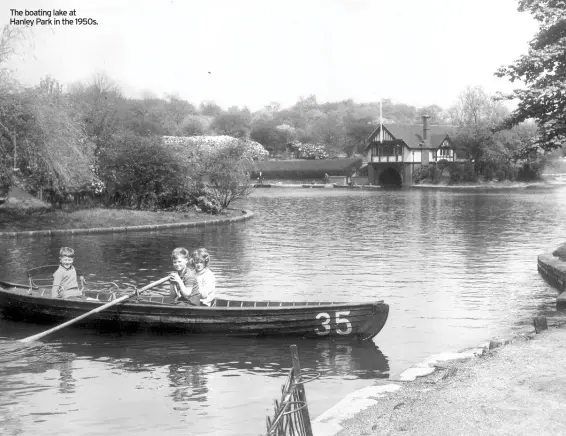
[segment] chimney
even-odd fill
[[[430,116],[426,114],[422,116],[423,126],[423,141],[425,144],[425,146],[429,146],[429,120]]]

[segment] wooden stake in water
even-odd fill
[[[300,411],[302,415],[303,419],[303,423],[305,428],[305,434],[308,436],[313,436],[310,418],[307,405],[307,400],[304,386],[302,382],[301,371],[300,363],[298,354],[297,345],[291,345],[290,348],[293,363],[294,379],[302,383],[297,385],[297,390],[299,394],[300,401],[304,401],[305,405]]]

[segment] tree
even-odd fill
[[[357,153],[361,153],[365,144],[366,140],[375,128],[370,117],[365,118],[348,120],[346,123],[346,138],[344,148],[344,150],[349,158],[350,157]]]
[[[119,120],[118,111],[123,99],[121,91],[116,83],[111,80],[107,75],[98,73],[94,75],[90,82],[86,84],[78,83],[74,84],[70,90],[70,97],[74,110],[80,115],[81,121],[84,126],[89,139],[93,141],[96,147],[96,154],[111,141],[111,137],[119,131]]]
[[[537,120],[539,135],[536,143],[546,150],[550,150],[561,147],[566,138],[566,11],[564,0],[520,0],[518,10],[522,12],[529,11],[539,24],[539,30],[529,45],[527,54],[523,55],[512,64],[498,69],[496,73],[497,77],[507,77],[511,82],[520,81],[524,82],[524,88],[514,90],[510,95],[501,95],[502,98],[517,99],[518,103],[517,107],[502,127],[509,127],[530,119]]]
[[[250,176],[250,162],[245,153],[245,149],[242,143],[238,143],[224,149],[218,153],[207,163],[206,172],[209,178],[209,182],[208,187],[210,191],[210,196],[223,208],[227,208],[233,201],[247,197],[251,192],[253,187]]]
[[[216,116],[211,124],[210,128],[219,135],[226,135],[244,139],[249,137],[251,122],[251,112],[246,108],[241,110],[236,107],[231,107],[226,111],[221,113]]]
[[[200,113],[205,116],[209,116],[214,117],[218,115],[223,112],[222,108],[213,101],[205,101],[207,102],[202,102],[200,105]]]
[[[446,124],[447,122],[448,114],[438,105],[434,104],[417,109],[417,118],[415,122],[420,124],[422,121],[422,116],[427,115],[430,117],[429,122],[432,125]]]
[[[107,195],[111,202],[135,207],[139,209],[152,207],[171,200],[173,196],[180,194],[186,190],[185,178],[179,176],[179,165],[176,157],[169,148],[164,146],[159,137],[141,137],[131,133],[127,133],[113,137],[113,146],[104,148],[100,154],[100,174],[106,182],[107,190]]]
[[[251,139],[263,145],[266,149],[270,150],[273,154],[284,153],[286,145],[293,142],[296,136],[296,130],[292,127],[288,125],[276,125],[275,120],[262,123],[255,123],[250,134]]]
[[[179,133],[183,136],[202,136],[207,132],[208,128],[208,123],[207,118],[201,115],[191,115],[186,116],[182,121],[179,126]]]
[[[328,149],[332,150],[336,153],[343,151],[345,140],[345,128],[342,114],[338,111],[332,111],[334,112],[323,113],[312,122],[310,131],[317,144],[322,145]]]
[[[397,123],[404,124],[412,124],[416,118],[417,112],[416,108],[413,106],[401,103],[395,103],[389,99],[384,99],[382,102],[384,117],[393,121]]]
[[[85,136],[79,124],[73,118],[71,109],[62,91],[62,86],[54,79],[47,77],[41,80],[40,85],[34,88],[24,89],[15,88],[2,99],[0,106],[0,122],[3,140],[0,140],[4,155],[3,164],[7,163],[6,154],[11,157],[10,167],[16,168],[23,184],[29,189],[39,191],[48,186],[56,193],[87,190],[97,179],[91,168],[94,162],[94,148]]]
[[[482,87],[467,87],[458,97],[456,104],[450,108],[449,112],[453,122],[458,128],[458,133],[453,139],[454,144],[459,148],[465,149],[474,163],[475,171],[479,173],[481,171],[483,159],[487,149],[493,146],[494,128],[504,119],[508,112],[504,106],[486,93]]]
[[[11,77],[9,71],[6,67],[6,63],[12,56],[16,54],[18,46],[27,36],[27,32],[25,28],[7,25],[4,25],[0,33],[0,152],[2,156],[0,159],[0,197],[5,197],[9,189],[13,182],[12,167],[16,168],[16,162],[8,158],[8,152],[15,154],[17,140],[15,127],[12,123],[21,111],[18,95],[19,95],[19,86]]]
[[[173,95],[168,95],[169,100],[165,105],[162,115],[162,122],[166,135],[176,135],[181,134],[181,126],[186,118],[190,115],[197,115],[197,110],[192,104]]]

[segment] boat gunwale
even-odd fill
[[[354,308],[358,309],[379,306],[390,307],[382,300],[363,302],[325,302],[318,304],[314,301],[302,301],[298,302],[270,300],[236,300],[221,298],[222,301],[253,303],[282,303],[281,305],[265,306],[192,306],[180,304],[171,304],[155,302],[126,301],[116,307],[143,309],[153,309],[158,308],[170,310],[175,312],[200,311],[206,312],[213,311],[218,312],[222,311],[235,312],[247,311],[272,312],[295,311],[300,310],[301,312],[313,309],[318,310],[326,308],[333,310],[340,308]],[[4,285],[22,289],[29,290],[29,285],[13,283],[0,280],[0,293],[8,295],[22,302],[30,302],[64,310],[90,310],[113,301],[70,299],[58,299],[37,295],[28,295],[6,289]]]

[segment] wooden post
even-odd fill
[[[13,160],[14,158],[13,165],[13,170],[16,171],[17,167],[17,151],[16,138],[16,134],[14,131],[13,138],[14,149],[14,153]]]
[[[306,434],[306,436],[313,436],[312,428],[309,414],[308,409],[307,400],[304,386],[301,382],[297,387],[300,399],[305,402],[305,406],[299,411],[302,415]],[[301,371],[299,358],[298,353],[297,346],[293,344],[290,348],[293,363],[294,379],[301,381]]]
[[[543,316],[539,317],[535,317],[534,319],[534,323],[535,331],[537,334],[544,330],[548,329],[547,324],[547,318]]]

